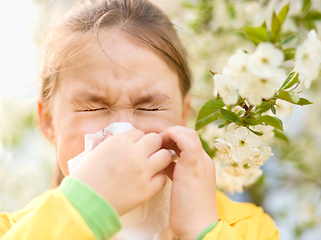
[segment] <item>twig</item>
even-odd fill
[[[246,110],[246,113],[245,111],[244,116],[248,116],[252,109],[253,109],[254,105],[250,105]]]

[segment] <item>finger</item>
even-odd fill
[[[162,147],[169,148],[174,146],[180,150],[178,151],[189,151],[192,149],[202,149],[202,146],[197,132],[196,131],[185,127],[179,126],[168,127],[164,132],[161,133],[161,138],[162,136],[163,143]],[[176,149],[174,148],[174,149],[176,153]]]
[[[172,161],[172,157],[169,151],[165,149],[160,149],[149,157],[148,162],[149,163],[147,163],[151,171],[152,175],[164,170]]]
[[[169,134],[169,129],[171,129],[172,128],[167,128],[164,132],[160,133],[160,135],[162,139],[162,148],[164,148],[174,151],[178,157],[180,154],[180,149],[177,147],[176,142],[173,141]]]
[[[149,156],[161,148],[162,144],[162,140],[159,134],[154,133],[151,133],[147,134],[137,141],[137,147],[147,154],[147,156]]]
[[[202,155],[203,148],[197,132],[194,130],[179,126],[175,126],[167,129],[162,133],[163,144],[172,145],[171,141],[175,143],[177,147],[180,151],[180,158],[181,164],[195,164]]]
[[[163,189],[166,184],[167,180],[165,175],[164,172],[158,172],[160,173],[156,173],[152,178],[150,182],[150,192],[151,196],[153,196],[155,195]]]
[[[132,129],[134,130],[130,130],[126,132],[115,135],[113,135],[113,139],[115,140],[116,139],[123,139],[127,140],[131,142],[136,142],[140,139],[145,135],[144,132],[138,129]]]

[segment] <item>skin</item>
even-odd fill
[[[181,240],[194,239],[208,226],[218,220],[216,205],[215,170],[213,162],[203,149],[197,133],[193,130],[186,128],[189,112],[189,95],[182,97],[177,73],[151,49],[121,31],[115,32],[110,31],[100,36],[102,50],[96,41],[88,43],[91,51],[86,51],[73,62],[74,66],[82,66],[78,68],[72,67],[60,73],[58,86],[54,92],[49,112],[45,110],[43,103],[39,100],[38,115],[42,131],[49,141],[57,146],[58,161],[64,174],[68,176],[67,161],[82,152],[84,148],[84,135],[101,131],[108,124],[119,121],[132,123],[137,129],[106,138],[88,155],[84,162],[70,175],[79,179],[89,185],[105,198],[121,216],[150,199],[163,188],[166,182],[165,172],[173,179],[171,201],[170,224],[173,230]],[[167,149],[174,149],[180,158],[175,166]]]

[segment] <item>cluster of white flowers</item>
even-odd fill
[[[252,130],[263,134],[261,136],[255,135],[252,131],[245,127],[237,126],[234,122],[227,127],[227,131],[224,136],[224,139],[220,138],[216,139],[214,146],[218,149],[222,159],[224,159],[224,164],[236,164],[243,167],[246,163],[250,167],[258,167],[262,166],[269,157],[273,155],[271,148],[265,145],[274,135],[273,131],[273,127],[269,126],[261,125],[254,126]]]
[[[243,188],[252,184],[262,175],[262,170],[258,168],[263,165],[268,158],[273,155],[270,147],[266,146],[274,136],[273,127],[264,125],[258,125],[251,127],[254,132],[259,132],[263,135],[257,135],[247,128],[242,126],[239,126],[234,123],[228,125],[224,138],[220,138],[216,139],[216,143],[213,145],[218,149],[218,154],[216,154],[214,159],[217,172],[217,184],[219,188],[227,190],[231,193],[238,192],[243,192]]]
[[[245,187],[249,186],[256,182],[258,178],[262,175],[262,170],[258,168],[245,168],[238,166],[239,167],[230,166],[226,166],[220,158],[214,158],[214,160],[216,168],[216,183],[218,188],[223,189],[227,191],[232,194],[235,192],[242,193],[244,188]]]
[[[213,94],[217,95],[218,92],[226,105],[237,104],[239,94],[242,98],[246,98],[251,105],[259,105],[262,103],[262,99],[267,99],[272,98],[286,78],[286,74],[284,70],[279,68],[284,60],[284,55],[282,51],[274,47],[273,43],[261,42],[257,47],[254,53],[249,54],[240,49],[237,50],[236,53],[229,58],[227,64],[223,69],[222,74],[214,74],[214,90]]]
[[[321,43],[317,36],[315,30],[311,30],[308,34],[307,39],[302,43],[298,47],[295,54],[295,69],[299,74],[299,78],[301,82],[300,88],[304,90],[309,88],[312,80],[316,78],[319,72],[321,60]]]

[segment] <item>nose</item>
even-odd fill
[[[124,122],[132,124],[134,127],[135,128],[139,128],[138,120],[137,119],[134,115],[134,111],[132,109],[128,109],[126,110],[118,110],[112,113],[112,117],[111,115],[110,118],[109,116],[107,125],[118,122]]]

